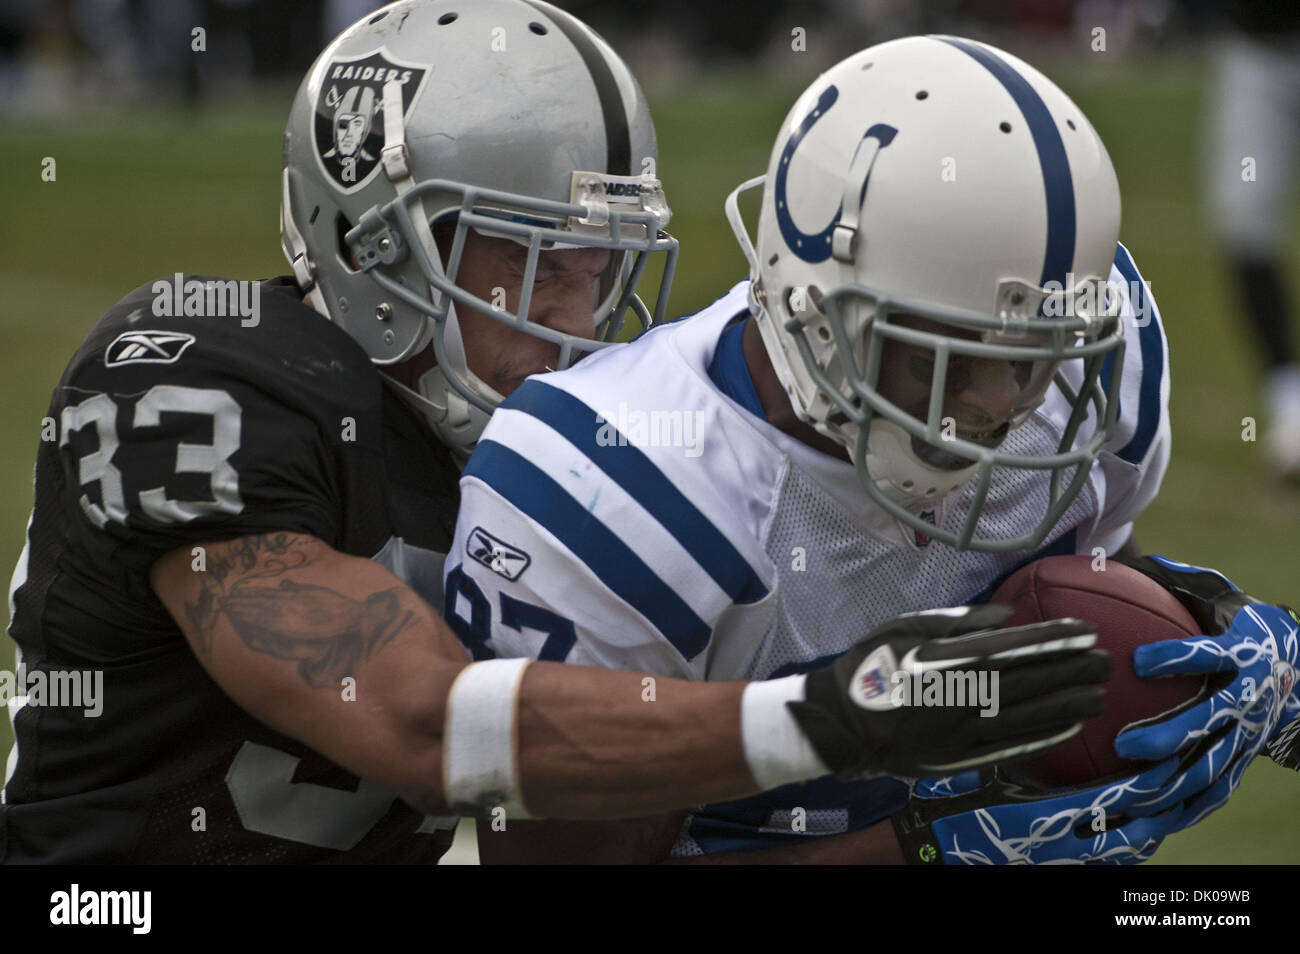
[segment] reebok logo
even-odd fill
[[[146,330],[125,332],[117,337],[105,350],[104,360],[107,367],[114,367],[134,363],[174,363],[196,339],[193,335],[185,333]]]
[[[511,581],[518,579],[531,563],[531,558],[527,553],[491,535],[479,527],[475,527],[470,533],[466,546],[468,557],[487,567],[493,572]]]

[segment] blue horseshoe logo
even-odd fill
[[[831,256],[832,235],[841,218],[842,202],[828,225],[818,233],[803,233],[793,222],[787,202],[787,177],[790,160],[804,137],[817,121],[825,115],[838,98],[838,89],[833,84],[821,94],[815,108],[803,120],[783,148],[775,179],[775,207],[778,225],[785,243],[798,258],[813,264],[824,261]],[[893,127],[879,123],[872,126],[865,132],[863,139],[875,138],[883,149],[890,144],[898,131]],[[863,183],[863,195],[867,185]]]

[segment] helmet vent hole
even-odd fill
[[[902,485],[904,489],[911,489],[914,485],[914,480],[905,480]]]
[[[547,27],[543,24],[536,21],[529,22],[529,30],[537,35],[542,36],[547,35],[548,31]]]
[[[999,126],[1000,130],[1005,133],[1010,133],[1012,128],[1010,123],[1006,121],[1002,121]]]
[[[458,19],[458,14],[454,12],[450,12],[442,15],[438,18],[437,23],[439,25],[448,25]]]
[[[1076,125],[1072,119],[1067,119],[1067,126],[1072,130],[1076,129]]]
[[[768,260],[768,266],[774,266],[777,262],[779,258],[778,254],[774,253]]]
[[[868,70],[873,66],[873,62],[867,62],[861,68],[863,71]]]
[[[388,15],[388,11],[383,11],[378,13],[367,21],[370,26],[382,20]]]
[[[310,215],[308,220],[310,225],[314,225],[320,211],[320,206],[315,206]]]
[[[918,100],[924,100],[928,98],[928,91],[924,90],[920,90],[916,92],[915,97]]]

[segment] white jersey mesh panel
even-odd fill
[[[764,546],[779,572],[778,606],[750,676],[765,679],[781,667],[843,652],[878,624],[902,612],[962,604],[1030,555],[1027,551],[997,554],[955,550],[937,542],[916,551],[896,537],[887,540],[867,534],[795,464],[786,471]],[[1047,506],[1049,473],[1005,470],[995,474],[978,534],[1010,537],[1028,532]],[[1042,453],[1049,443],[1054,450],[1059,436],[1047,421],[1034,417],[1008,435],[1003,448],[1014,453]],[[1096,492],[1089,480],[1043,544],[1055,541],[1076,525],[1090,526],[1098,507]],[[969,484],[956,494],[944,520],[945,527],[956,530],[966,515],[975,489]],[[799,570],[796,548],[802,548],[807,566]]]

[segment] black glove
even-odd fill
[[[1107,654],[1094,648],[1096,630],[1080,620],[1054,620],[1011,629],[998,629],[1013,613],[1008,606],[993,605],[928,611],[897,617],[883,624],[828,667],[807,674],[804,701],[786,703],[823,762],[844,779],[883,774],[910,777],[944,775],[1048,749],[1075,735],[1082,720],[1102,713],[1103,684],[1112,672]]]
[[[1263,602],[1244,593],[1215,570],[1182,563],[1160,555],[1149,555],[1138,557],[1115,557],[1117,561],[1144,574],[1158,583],[1176,597],[1201,627],[1204,634],[1217,635],[1224,633],[1230,628],[1238,611],[1245,606]]]

